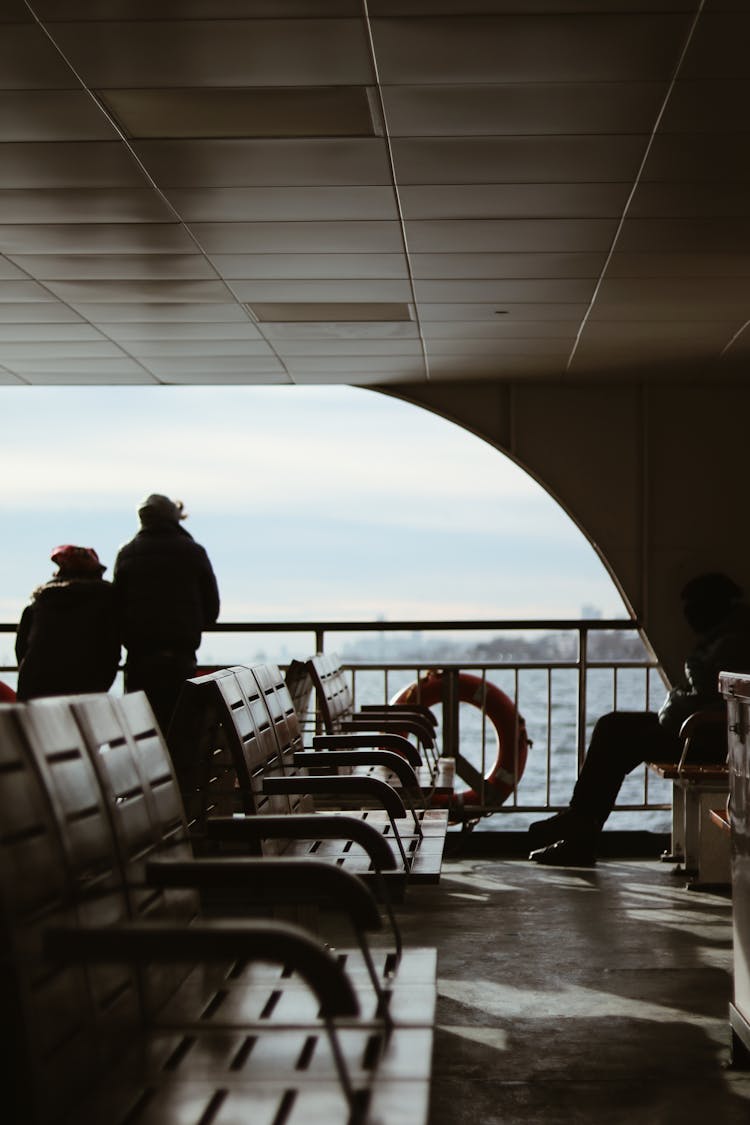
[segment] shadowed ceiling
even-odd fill
[[[0,0],[0,383],[398,384],[448,380],[742,375],[750,350],[750,85],[747,60],[750,4],[742,0],[368,0]]]

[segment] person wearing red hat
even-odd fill
[[[31,602],[24,610],[18,628],[15,648],[19,666],[17,696],[20,701],[40,696],[108,691],[114,681],[120,658],[120,644],[112,584],[102,578],[105,569],[93,548],[66,544],[53,549],[51,559],[58,568],[54,577],[33,592]]]

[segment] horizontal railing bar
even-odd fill
[[[542,631],[558,630],[564,631],[638,630],[638,621],[630,619],[548,619],[518,620],[497,619],[493,620],[428,621],[416,620],[394,621],[368,621],[252,622],[218,622],[203,633],[262,632],[333,632],[466,631],[507,630]],[[0,621],[0,633],[16,632],[17,624]]]

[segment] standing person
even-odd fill
[[[139,506],[140,531],[117,554],[114,571],[114,587],[119,612],[122,641],[126,648],[125,691],[145,690],[160,726],[166,732],[182,683],[196,671],[196,651],[200,643],[202,631],[215,623],[219,613],[219,597],[216,579],[207,553],[180,524],[187,517],[181,501],[174,501],[162,494],[150,494]]]
[[[24,610],[18,628],[15,648],[19,667],[17,697],[21,701],[40,696],[108,691],[114,680],[120,660],[120,644],[112,584],[101,577],[106,569],[93,548],[64,545],[54,549],[50,559],[59,567],[54,577],[34,591],[31,602]]]
[[[596,858],[596,843],[626,774],[645,761],[678,762],[681,755],[680,729],[685,719],[699,710],[723,711],[724,703],[719,693],[718,678],[720,671],[750,672],[750,609],[742,601],[742,591],[729,577],[718,573],[707,573],[690,580],[681,592],[684,617],[698,639],[685,664],[685,684],[670,691],[659,713],[614,711],[597,720],[583,766],[567,809],[552,817],[529,825],[530,858],[537,863],[560,866],[593,866]]]

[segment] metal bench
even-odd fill
[[[299,928],[275,921],[205,919],[176,834],[166,860],[139,853],[136,842],[147,837],[148,788],[129,787],[114,806],[66,701],[0,708],[0,805],[3,827],[0,856],[5,997],[10,999],[16,1032],[12,1044],[17,1120],[33,1125],[59,1122],[198,1125],[202,1122],[328,1119],[336,1121],[407,1120],[409,1108],[425,1121],[431,1035],[430,1023],[401,1024],[388,1008],[360,1016],[358,996],[364,989],[318,941]],[[114,779],[125,780],[132,751],[125,727],[115,722],[121,732],[96,749]],[[241,866],[252,884],[269,861],[213,863],[212,878],[237,882]],[[98,713],[117,705],[105,696]],[[305,879],[321,865],[305,864]]]
[[[355,707],[348,677],[336,655],[320,653],[309,658],[304,665],[315,692],[318,711],[326,736],[314,738],[314,749],[332,749],[345,742],[344,736],[361,735],[363,745],[366,733],[370,732],[374,740],[380,734],[408,737],[416,742],[420,756],[412,756],[407,748],[402,749],[414,766],[419,785],[426,794],[452,795],[454,786],[455,760],[439,756],[435,736],[436,720],[429,707],[415,703],[368,705],[360,709]],[[386,777],[393,784],[399,784],[397,780]]]
[[[447,826],[447,812],[416,807],[409,783],[397,792],[383,780],[368,776],[333,776],[328,771],[361,762],[367,751],[338,752],[336,757],[304,753],[296,716],[282,673],[273,665],[221,670],[186,682],[169,733],[170,748],[177,763],[191,757],[201,764],[186,771],[198,788],[187,796],[199,821],[235,812],[262,818],[261,828],[269,827],[278,837],[276,850],[285,854],[315,854],[371,880],[378,879],[371,859],[353,839],[338,840],[329,825],[343,813],[380,832],[390,851],[395,869],[382,872],[392,897],[402,896],[407,882],[438,882]],[[327,805],[316,813],[327,833],[324,839],[316,832],[313,839],[293,839],[284,817],[313,811],[321,800]],[[377,765],[386,762],[406,780],[414,776],[408,763],[397,755],[380,749],[370,752]]]
[[[679,762],[648,762],[649,767],[659,776],[673,783],[671,847],[663,861],[676,863],[689,879],[691,887],[726,886],[730,883],[730,843],[726,834],[718,832],[712,812],[728,794],[729,776],[726,762],[719,760],[726,752],[726,721],[723,712],[697,712],[684,721],[680,731],[683,748]]]

